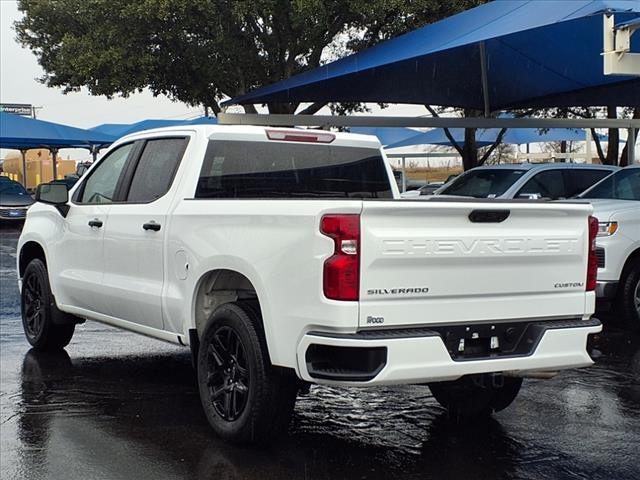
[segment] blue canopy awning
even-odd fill
[[[100,132],[115,136],[117,138],[133,133],[145,130],[164,127],[187,125],[206,124],[216,124],[218,120],[214,117],[209,117],[203,116],[195,119],[189,120],[163,119],[147,119],[131,124],[102,124],[90,129],[93,131]]]
[[[585,130],[575,129],[552,128],[547,130],[529,129],[508,129],[502,139],[501,143],[518,145],[545,142],[568,141],[585,141]],[[421,133],[394,143],[386,145],[387,149],[419,145],[435,145],[450,146],[451,142],[444,133],[444,129],[434,129],[427,132]],[[480,129],[476,131],[476,142],[478,147],[491,145],[496,141],[501,129]],[[460,146],[464,146],[465,133],[463,128],[453,128],[449,130],[454,139]],[[600,136],[600,140],[606,141],[606,136]]]
[[[0,148],[23,150],[42,147],[47,148],[89,148],[93,146],[101,147],[112,143],[117,138],[106,133],[77,128],[55,123],[3,112],[0,112]]]
[[[306,102],[359,101],[441,105],[495,111],[511,108],[608,105],[638,105],[640,101],[640,78],[603,75],[603,13],[615,13],[616,22],[628,22],[640,19],[640,1],[616,0],[497,0],[381,43],[374,47],[272,85],[267,86],[225,102],[229,104],[248,104],[274,102]],[[632,51],[640,51],[640,35],[633,35]],[[487,89],[483,90],[483,81],[486,77]]]

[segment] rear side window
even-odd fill
[[[170,187],[189,139],[183,138],[168,138],[154,139],[146,141],[133,175],[126,202],[145,203],[151,202],[165,195]]]
[[[384,161],[378,149],[269,142],[210,141],[205,157],[196,191],[195,198],[315,198],[319,197],[342,198],[392,198],[391,187]]]
[[[564,171],[564,177],[566,192],[565,198],[571,198],[583,192],[611,173],[609,170],[589,169],[569,169]]]
[[[552,199],[566,198],[566,189],[562,170],[550,170],[536,174],[533,178],[528,181],[518,193],[518,195],[528,194],[532,195],[536,195],[540,197]]]

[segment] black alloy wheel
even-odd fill
[[[197,342],[197,374],[199,391],[204,413],[213,430],[223,439],[239,444],[270,444],[287,431],[298,390],[298,382],[294,372],[281,368],[276,368],[271,365],[263,332],[259,305],[255,302],[240,301],[221,305],[212,313]]]
[[[239,335],[234,329],[228,326],[221,326],[214,334],[212,343],[208,345],[207,358],[207,382],[210,400],[217,414],[226,421],[235,421],[243,412],[247,404],[250,382],[250,377],[245,348]]]
[[[43,286],[39,277],[33,270],[25,277],[23,285],[24,292],[22,300],[24,328],[28,338],[36,339],[40,336],[43,330],[46,312],[44,306],[46,305],[43,293]]]
[[[58,310],[55,300],[51,292],[48,274],[45,263],[38,257],[29,262],[23,275],[21,294],[21,308],[23,328],[28,342],[38,351],[55,351],[60,350],[69,344],[75,329],[75,318]]]

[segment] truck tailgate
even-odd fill
[[[361,217],[360,327],[385,327],[561,317],[582,317],[593,310],[593,294],[585,292],[588,252],[588,216],[591,211],[590,205],[569,203],[515,202],[504,203],[475,201],[397,201],[364,201]]]

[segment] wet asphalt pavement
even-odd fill
[[[224,443],[209,430],[199,402],[188,350],[91,322],[77,327],[73,340],[62,355],[45,355],[31,351],[22,333],[15,268],[15,251],[19,229],[0,226],[0,477],[4,479],[301,479],[384,479],[391,478],[430,479],[640,479],[640,336],[609,325],[596,346],[603,353],[593,368],[563,372],[552,380],[526,380],[516,403],[488,421],[466,426],[454,426],[424,386],[410,386],[376,389],[338,389],[313,386],[309,394],[299,397],[288,437],[267,449],[238,448]]]

